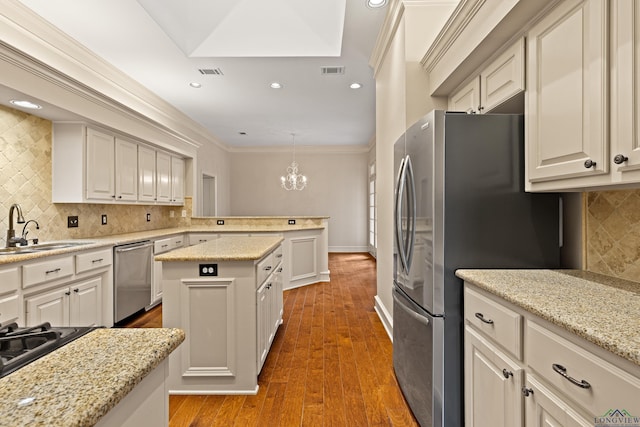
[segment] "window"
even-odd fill
[[[377,218],[376,195],[376,177],[375,162],[369,166],[369,177],[368,200],[368,226],[369,236],[368,240],[369,252],[374,256],[376,255],[377,243]]]

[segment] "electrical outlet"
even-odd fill
[[[79,221],[78,216],[68,216],[68,228],[77,228],[79,224]]]
[[[107,223],[107,216],[106,214],[102,214],[101,217],[101,223],[102,225],[106,225]]]
[[[217,220],[217,225],[224,225],[225,223],[225,221],[223,220]]]
[[[216,264],[200,264],[199,267],[199,275],[202,276],[217,276],[218,274],[218,265]]]
[[[148,213],[146,215],[146,221],[149,222],[151,221],[151,215],[152,214]]]
[[[187,214],[187,211],[186,210],[182,210],[181,215],[183,218],[186,218]]]
[[[289,219],[288,221],[288,225],[294,225],[296,224],[296,220],[294,219]]]

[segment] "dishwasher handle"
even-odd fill
[[[130,244],[121,246],[117,246],[114,248],[117,253],[121,253],[148,247],[150,247],[154,244],[150,241],[146,241],[142,242],[134,243]]]

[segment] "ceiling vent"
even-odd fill
[[[221,69],[220,68],[217,68],[213,69],[198,69],[199,72],[203,75],[220,76],[224,75]]]
[[[343,66],[325,66],[321,67],[321,74],[324,75],[339,75],[344,74],[345,67]]]

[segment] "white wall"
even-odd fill
[[[296,158],[300,171],[308,177],[308,186],[302,191],[286,191],[280,187],[280,177],[285,174],[292,159],[290,150],[275,149],[271,151],[249,152],[231,152],[230,178],[231,182],[231,204],[230,215],[241,216],[258,216],[262,215],[279,216],[329,216],[329,251],[336,252],[367,252],[367,188],[368,146],[358,150],[340,149],[315,149],[311,152],[305,152],[304,148],[296,150]]]
[[[227,151],[212,143],[208,143],[201,146],[198,150],[196,171],[194,179],[196,181],[194,199],[194,208],[195,216],[202,216],[202,177],[203,173],[216,178],[216,194],[217,216],[230,216],[230,155]]]

